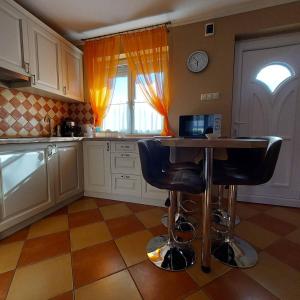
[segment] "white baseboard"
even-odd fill
[[[103,193],[91,191],[84,191],[84,196],[91,197],[107,199],[112,200],[128,202],[155,206],[164,207],[165,201],[165,199],[141,198],[143,197],[131,196],[123,195],[107,193]]]

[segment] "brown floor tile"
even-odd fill
[[[142,295],[143,299],[147,300],[154,299],[152,300],[161,299],[182,299],[185,295],[189,295],[197,290],[198,288],[196,284],[190,277],[186,272],[172,272],[164,271],[154,266],[151,262],[147,260],[130,268],[130,272],[139,290]]]
[[[11,235],[7,237],[0,241],[0,245],[1,245],[13,242],[22,241],[26,239],[28,235],[29,229],[29,227],[22,229]]]
[[[47,235],[50,234],[68,230],[68,219],[67,215],[57,215],[59,216],[54,216],[45,218],[31,225],[28,235],[28,239],[34,238]]]
[[[96,202],[94,198],[93,198],[84,197],[79,200],[76,201],[69,205],[68,210],[69,213],[72,213],[86,210],[93,209],[97,208]]]
[[[2,274],[0,274],[0,300],[5,300],[10,286],[12,280],[14,275],[14,271],[10,271]]]
[[[142,299],[128,271],[124,270],[90,284],[82,287],[75,291],[75,296],[76,300],[117,300],[121,299],[136,300],[140,300]]]
[[[131,211],[126,204],[122,203],[119,204],[106,206],[104,206],[99,208],[104,219],[107,220],[108,220],[121,217],[123,216],[127,216],[133,213]]]
[[[167,234],[168,230],[164,225],[160,224],[160,225],[147,229],[154,235],[152,236],[158,236]]]
[[[260,213],[260,211],[253,208],[248,204],[242,203],[243,202],[238,202],[237,205],[236,212],[238,216],[242,219],[247,219],[256,215]]]
[[[300,245],[300,228],[296,230],[287,235],[286,238]]]
[[[135,215],[128,215],[130,216],[126,216],[109,220],[106,221],[106,223],[113,237],[113,238],[117,238],[145,229],[144,225],[137,219]]]
[[[22,266],[34,263],[51,257],[61,255],[70,252],[70,242],[69,231],[64,231],[66,232],[61,232],[48,235],[25,241],[21,254],[18,264],[18,266]]]
[[[275,206],[266,204],[253,203],[249,203],[249,206],[254,209],[261,211],[259,212],[264,212],[272,208],[273,207]]]
[[[243,273],[239,270],[231,270],[231,271],[213,281],[202,289],[207,294],[210,299],[217,300],[249,300],[247,299],[265,300],[278,299],[267,290],[259,284]]]
[[[116,200],[104,199],[97,199],[95,200],[98,207],[107,206],[117,204],[121,204],[122,202]]]
[[[194,293],[189,296],[183,299],[186,300],[211,300],[203,291],[199,291],[195,293]]]
[[[298,227],[300,227],[300,216],[298,210],[299,209],[295,209],[284,207],[280,207],[274,206],[269,210],[265,213],[273,217],[277,218],[294,225]]]
[[[147,259],[146,251],[146,247],[148,243],[148,242],[152,237],[151,233],[147,230],[143,230],[138,232],[127,235],[115,240],[116,245],[117,245],[122,256],[127,266],[131,266],[135,264],[139,263]]]
[[[72,253],[72,262],[73,268],[74,284],[76,288],[90,283],[119,271],[126,268],[125,264],[118,250],[118,249],[113,241],[110,241],[80,250]]]
[[[295,300],[300,299],[300,276],[298,271],[286,264],[279,261],[279,260],[265,252],[261,252],[259,255],[258,263],[255,267],[243,270],[246,274],[256,281],[269,291],[280,299],[287,300]]]
[[[49,215],[50,216],[56,216],[66,214],[68,214],[68,207],[66,206],[56,211]]]
[[[153,208],[148,210],[147,210],[136,213],[137,218],[143,223],[146,228],[149,228],[157,226],[161,224],[161,219],[163,215],[166,212],[161,208]]]
[[[87,210],[73,213],[68,216],[69,220],[69,227],[72,228],[85,225],[96,222],[102,221],[104,219],[103,218],[98,208],[95,209]]]
[[[298,270],[300,272],[300,245],[283,238],[273,243],[272,245],[265,249],[265,251],[275,257],[282,262],[283,262]],[[299,274],[300,277],[300,273]]]
[[[259,248],[260,249],[264,249],[270,245],[275,241],[280,238],[280,236],[253,223],[248,221],[242,221],[235,229],[235,233],[242,238],[246,240],[255,247]]]
[[[53,298],[66,292],[72,290],[72,281],[71,258],[69,254],[64,255],[52,258],[30,265],[17,269],[16,271],[8,293],[7,300],[37,300]]]
[[[247,221],[250,221],[268,230],[280,235],[286,235],[296,229],[297,229],[297,227],[291,224],[273,217],[266,214],[260,214],[255,216],[248,219]]]
[[[50,300],[73,300],[73,292],[71,291],[64,293],[53,298],[49,299]]]
[[[128,203],[130,202],[126,203],[126,204],[133,213],[138,212],[153,208],[153,206],[143,204],[133,203]]]
[[[4,273],[15,269],[17,265],[22,249],[24,243],[23,241],[19,241],[17,242],[5,244],[0,246],[0,273]]]

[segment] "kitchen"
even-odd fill
[[[293,39],[293,43],[299,43],[299,1],[270,1],[270,5],[245,5],[236,3],[190,22],[154,18],[152,23],[141,18],[138,26],[122,24],[109,32],[95,30],[93,26],[83,30],[78,21],[78,31],[85,34],[72,35],[72,30],[60,24],[53,6],[48,15],[40,2],[36,7],[33,1],[0,0],[0,169],[1,188],[0,241],[0,299],[123,299],[118,289],[122,290],[127,299],[222,299],[216,290],[222,285],[222,280],[240,280],[239,284],[246,286],[240,291],[229,285],[222,286],[230,300],[259,295],[263,298],[296,299],[300,290],[290,282],[298,283],[299,265],[296,258],[299,248],[299,200],[295,174],[299,161],[294,159],[295,171],[288,175],[280,162],[280,172],[275,173],[275,188],[265,191],[267,196],[263,197],[260,190],[242,188],[238,194],[237,215],[242,219],[235,231],[260,250],[258,266],[243,271],[223,265],[220,261],[212,259],[212,274],[201,273],[198,261],[184,272],[165,272],[147,263],[146,245],[153,236],[166,234],[167,228],[161,224],[161,219],[167,211],[168,188],[160,189],[149,183],[142,170],[138,141],[146,138],[159,138],[163,144],[170,136],[184,137],[187,134],[180,134],[180,115],[222,115],[220,136],[236,136],[235,130],[247,137],[244,124],[236,124],[240,117],[235,115],[236,60],[234,53],[237,42],[263,38],[265,44],[270,35],[283,35],[283,40]],[[130,33],[142,34],[145,26],[159,35],[162,27],[168,39],[161,45],[162,60],[170,54],[170,67],[162,70],[170,75],[139,78],[140,71],[134,70],[135,57],[125,57],[124,50],[135,43],[126,41],[131,38]],[[114,65],[114,81],[101,101],[91,100],[91,87],[94,84],[88,64],[87,45],[108,35],[108,38],[115,39],[116,54],[111,64]],[[169,100],[158,108],[157,102],[148,99],[151,92],[143,90],[143,82],[164,83],[161,93],[165,93],[166,78],[169,78]],[[284,160],[298,147],[291,130],[287,133],[275,130],[271,135],[284,136]],[[275,283],[279,281],[260,269],[274,264],[286,275],[285,284],[279,288]],[[282,258],[274,249],[288,245],[292,259]],[[199,151],[188,150],[183,160],[200,161]],[[201,203],[201,198],[185,194],[183,198],[194,199],[189,204]],[[153,276],[148,285],[143,283],[142,276]],[[190,57],[197,60],[197,66],[188,63]],[[251,135],[264,136],[262,131],[253,131]],[[297,65],[289,77],[296,78]],[[202,70],[192,70],[200,64],[204,64]],[[171,159],[180,156],[171,150]],[[37,280],[41,288],[35,288],[33,282]],[[275,198],[278,188],[283,196]],[[159,88],[153,88],[159,99]],[[287,198],[286,189],[293,192]],[[164,285],[170,285],[170,289],[165,289]],[[283,180],[279,175],[285,173]],[[295,129],[298,125],[295,117]],[[58,275],[61,264],[62,272]]]

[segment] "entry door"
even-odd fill
[[[233,135],[240,136],[254,136],[275,135],[284,138],[279,158],[273,178],[266,184],[258,186],[239,188],[238,199],[244,201],[292,206],[300,206],[300,107],[300,81],[299,77],[300,71],[300,34],[290,34],[240,42],[236,46],[235,84],[234,89],[235,93],[233,109]]]

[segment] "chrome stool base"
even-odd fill
[[[173,243],[170,243],[167,235],[163,235],[161,236],[157,236],[153,238],[149,241],[146,249],[147,251],[147,255],[149,259],[153,264],[162,269],[170,271],[181,271],[186,269],[191,266],[195,263],[195,253],[193,249],[189,246],[180,246]]]
[[[227,239],[219,243],[215,243],[212,247],[212,255],[217,259],[227,265],[232,266],[230,267],[247,268],[252,267],[256,265],[258,258],[256,250],[247,242],[235,236],[231,239]]]
[[[229,218],[228,214],[225,210],[221,209],[217,209],[215,210],[214,210],[212,214],[213,214],[213,222],[219,225],[222,225],[228,227],[229,223]],[[239,216],[235,216],[235,225],[236,225],[240,224],[240,220]]]
[[[175,228],[177,231],[186,232],[190,232],[197,228],[199,224],[197,222],[193,217],[189,216],[185,216],[182,214],[178,215],[177,213],[176,216]],[[167,228],[168,228],[168,214],[164,214],[161,219],[161,223]],[[190,223],[192,226],[187,225]]]

